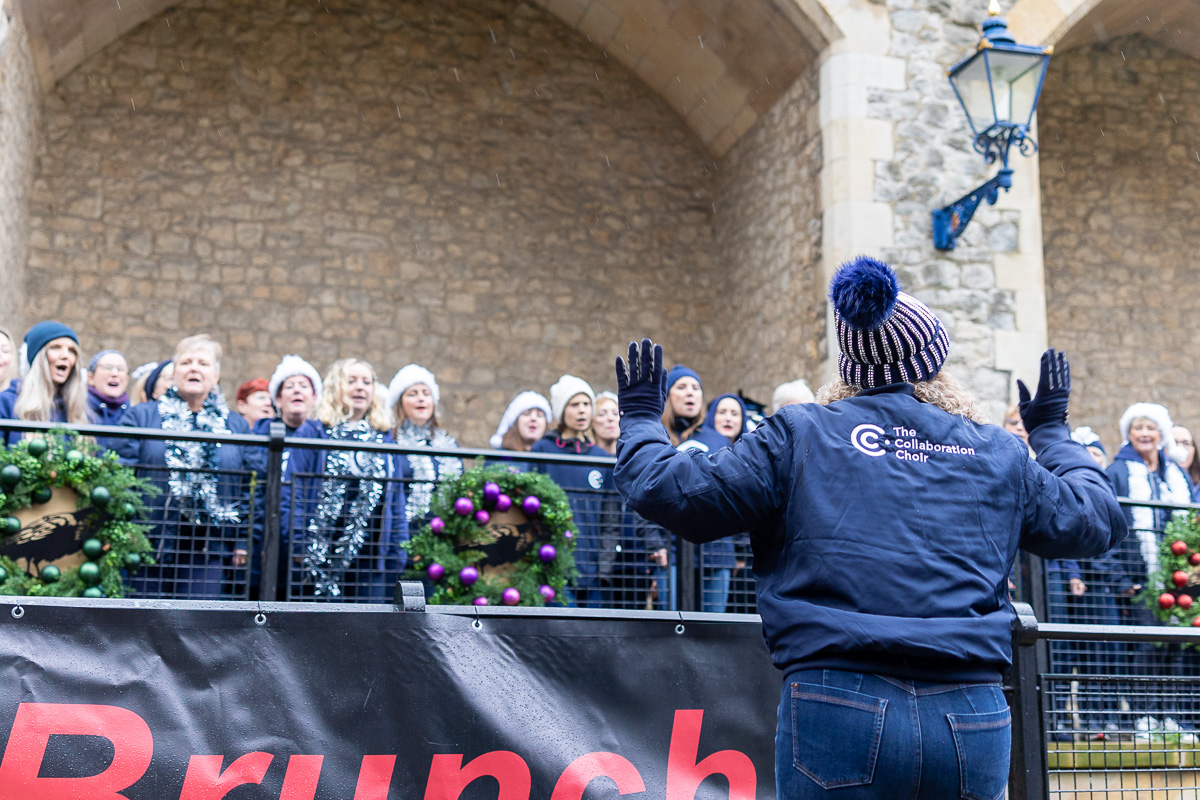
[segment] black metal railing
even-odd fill
[[[1010,702],[1013,712],[1013,755],[1009,797],[1015,800],[1030,798],[1122,798],[1195,797],[1200,787],[1200,674],[1194,669],[1200,638],[1200,629],[1179,627],[1086,625],[1039,622],[1028,604],[1016,604],[1017,614],[1013,635],[1013,668],[1010,674]],[[1125,649],[1162,650],[1180,654],[1183,669],[1137,674],[1120,668],[1107,672],[1062,671],[1051,664],[1050,652],[1055,643],[1086,647],[1119,645]]]
[[[1126,545],[1100,558],[1071,563],[1047,561],[1022,553],[1014,572],[1013,666],[1007,684],[1013,715],[1011,798],[1059,798],[1200,796],[1200,628],[1161,626],[1142,597],[1165,535],[1164,524],[1173,514],[1200,511],[1200,506],[1121,500],[1126,509],[1149,509]],[[169,490],[147,498],[145,518],[159,565],[131,576],[135,597],[196,600],[259,600],[389,602],[423,608],[423,594],[414,582],[396,583],[403,575],[395,542],[382,537],[363,540],[338,572],[338,593],[318,589],[314,564],[321,563],[320,546],[345,530],[336,520],[320,519],[309,502],[332,482],[357,480],[357,476],[295,473],[285,482],[285,460],[290,450],[317,449],[458,458],[468,467],[475,460],[533,468],[558,463],[610,469],[613,459],[463,448],[448,450],[285,437],[282,424],[275,424],[269,436],[168,433],[151,429],[75,426],[71,429],[112,446],[115,439],[201,441],[243,448],[253,455],[240,470],[194,470],[213,479],[219,500],[238,507],[238,519],[217,524]],[[567,489],[569,500],[601,507],[586,538],[597,543],[575,554],[600,566],[598,590],[583,607],[618,611],[700,611],[728,586],[726,612],[755,612],[748,537],[733,537],[728,548],[696,547],[636,518],[611,489]],[[150,482],[166,485],[171,473],[163,464],[130,464]],[[62,427],[0,419],[0,430],[35,432]],[[383,482],[407,490],[411,480],[391,478]],[[597,614],[606,612],[569,609],[563,613]],[[371,529],[383,528],[382,510]],[[654,560],[665,549],[665,564]]]
[[[1158,571],[1159,558],[1166,535],[1165,526],[1174,515],[1200,512],[1200,505],[1137,501],[1121,498],[1121,504],[1135,519],[1135,527],[1121,546],[1098,558],[1073,561],[1039,559],[1023,556],[1024,581],[1019,599],[1030,603],[1038,619],[1055,624],[1121,626],[1154,626],[1160,624],[1151,604],[1163,592],[1177,587],[1151,585]],[[1106,642],[1082,642],[1052,641],[1048,647],[1047,667],[1059,673],[1153,675],[1189,670],[1196,673],[1196,665],[1171,648],[1136,646],[1130,642],[1114,640]]]
[[[448,449],[287,437],[282,423],[273,423],[268,436],[170,432],[154,429],[86,425],[65,426],[0,419],[0,431],[37,432],[65,428],[96,439],[103,446],[128,455],[130,442],[161,441],[211,442],[237,448],[243,453],[240,470],[171,470],[164,464],[121,458],[161,492],[145,496],[146,515],[137,521],[149,526],[156,564],[129,576],[133,596],[159,599],[390,602],[408,558],[400,545],[425,519],[399,520],[387,502],[373,502],[368,523],[359,530],[349,530],[345,520],[319,514],[322,493],[358,492],[364,484],[355,474],[284,473],[289,453],[299,450],[351,451],[355,453],[456,458],[468,467],[480,459],[491,465],[513,464],[522,469],[543,469],[561,463],[611,471],[615,458],[462,448]],[[755,613],[756,602],[748,535],[696,547],[635,515],[612,488],[563,488],[573,507],[588,510],[576,516],[581,529],[575,556],[591,573],[576,592],[579,605],[592,608]],[[215,524],[203,504],[171,490],[170,483],[190,480],[193,486],[208,483],[212,502],[237,511],[236,517]],[[395,492],[408,497],[415,479],[392,477],[378,481],[383,499]]]

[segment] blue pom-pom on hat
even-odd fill
[[[839,315],[851,325],[858,328],[873,328],[883,323],[892,312],[900,290],[898,279],[889,266],[875,259],[865,256],[860,256],[840,267],[831,283],[829,296]]]
[[[940,371],[948,353],[948,336],[939,319],[925,304],[901,290],[898,278],[888,265],[871,257],[861,256],[841,266],[831,282],[829,297],[833,303],[840,350],[839,373],[845,382],[852,387],[869,388],[900,382],[915,383],[931,379]]]

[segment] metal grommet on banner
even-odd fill
[[[685,626],[681,623],[676,625],[675,632],[678,636],[684,634],[685,630]]]
[[[255,615],[254,620],[255,624],[261,626],[266,624],[267,620],[266,614],[262,612],[259,612]]]
[[[472,623],[472,628],[477,631],[482,630],[482,623],[479,617],[478,612],[478,608],[474,609],[475,617]]]
[[[14,619],[19,619],[23,617],[25,613],[24,608],[18,605],[13,607],[11,611],[11,614]]]

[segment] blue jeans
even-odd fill
[[[727,610],[731,579],[731,568],[706,568],[702,573],[703,586],[702,595],[702,610],[706,612],[723,613]]]
[[[967,800],[996,800],[1003,797],[1008,780],[1012,718],[999,684],[950,684],[908,680],[847,671],[814,669],[793,671],[786,678],[781,696],[776,739],[777,797],[781,800],[836,798],[840,800],[944,800],[951,797]]]

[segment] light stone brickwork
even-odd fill
[[[546,388],[565,371],[610,389],[612,357],[632,335],[652,334],[673,353],[692,353],[695,369],[712,371],[719,332],[739,321],[716,318],[725,284],[713,264],[714,166],[681,120],[640,81],[545,11],[513,0],[459,3],[332,0],[320,5],[287,1],[189,0],[139,27],[86,62],[46,97],[46,131],[32,203],[27,318],[59,317],[82,332],[85,350],[121,347],[135,363],[167,355],[180,334],[209,330],[227,346],[223,385],[269,372],[282,352],[301,352],[323,369],[338,356],[366,356],[386,379],[409,360],[425,364],[439,375],[445,424],[467,443],[482,444],[515,391]]]
[[[896,266],[905,289],[933,307],[947,326],[952,342],[946,369],[986,402],[993,421],[998,421],[1009,398],[1012,375],[998,354],[998,334],[1017,331],[1017,300],[1014,289],[998,286],[997,263],[1005,256],[1021,252],[1020,207],[1006,198],[996,207],[982,206],[953,251],[939,252],[932,245],[930,210],[953,201],[989,178],[981,156],[972,149],[970,130],[945,76],[945,68],[970,52],[980,37],[980,25],[986,14],[987,0],[890,0],[887,4],[891,26],[888,56],[904,64],[904,88],[881,88],[868,92],[868,117],[893,123],[894,129],[893,158],[876,163],[874,198],[892,208],[893,241],[882,249],[882,255]],[[1011,165],[1017,171],[1013,182],[1036,180],[1036,169],[1015,153]],[[1023,376],[1037,375],[1036,344],[1029,365]],[[1025,242],[1026,249],[1035,249],[1037,242]]]
[[[726,324],[715,354],[720,382],[706,386],[709,397],[742,388],[752,398],[769,404],[774,386],[803,376],[815,388],[825,356],[825,281],[821,266],[821,233],[820,176],[822,153],[817,108],[818,75],[815,69],[800,78],[780,100],[720,163],[715,218],[718,252],[716,269],[726,275],[727,287],[718,317]]]
[[[1197,291],[1196,254],[1200,231],[1200,156],[1195,131],[1200,122],[1200,71],[1195,60],[1142,37],[1127,37],[1054,56],[1041,106],[1042,186],[1049,331],[1052,344],[1068,351],[1078,389],[1072,396],[1072,423],[1093,426],[1112,453],[1120,438],[1116,423],[1130,402],[1162,402],[1179,422],[1200,431],[1200,383],[1197,379],[1196,354],[1200,340],[1200,295]]]
[[[23,275],[29,235],[29,198],[33,176],[35,151],[40,123],[38,113],[40,107],[31,54],[22,19],[9,3],[0,1],[0,326],[8,327],[18,338],[23,325],[22,312],[24,289]]]

